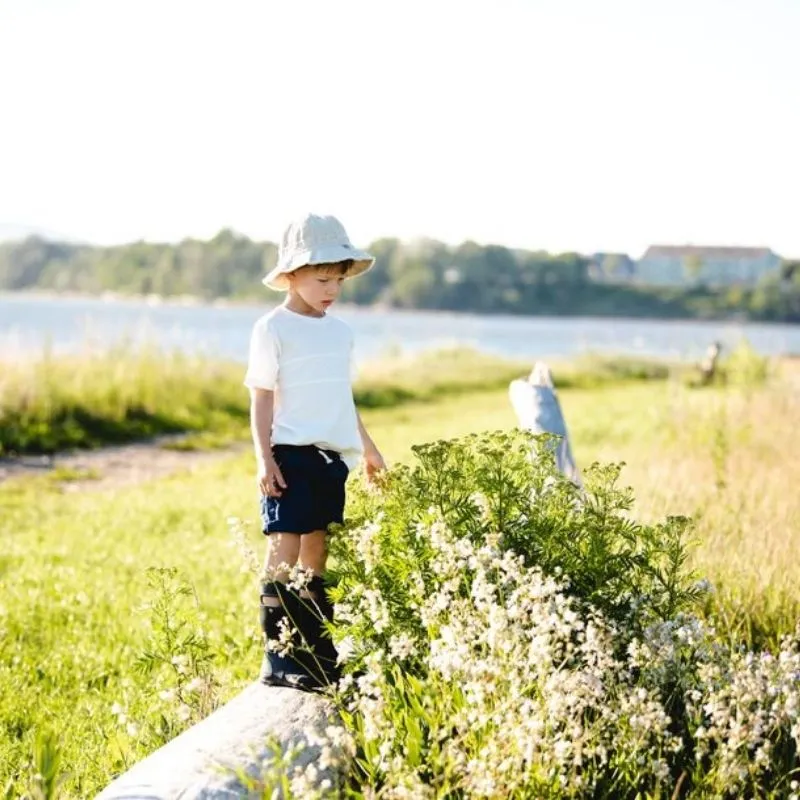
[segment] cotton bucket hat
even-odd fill
[[[279,247],[277,264],[263,280],[264,285],[279,291],[286,291],[289,287],[288,274],[304,266],[327,263],[336,263],[352,259],[352,264],[345,276],[350,277],[363,273],[373,265],[375,259],[367,252],[357,249],[352,245],[342,224],[335,217],[307,214],[288,225],[283,234]]]

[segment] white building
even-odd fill
[[[636,281],[641,284],[674,286],[690,284],[713,286],[739,285],[754,286],[765,275],[779,268],[782,259],[768,248],[760,247],[723,247],[655,245],[650,247],[636,264]]]

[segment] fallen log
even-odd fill
[[[291,765],[303,766],[319,761],[319,746],[307,744],[307,732],[311,731],[320,737],[331,723],[332,705],[325,697],[292,689],[269,687],[257,682],[252,684],[231,701],[135,765],[105,788],[96,800],[229,800],[253,796],[242,777],[246,775],[256,781],[265,776],[276,754],[269,742],[281,753],[289,753],[302,744]],[[318,781],[329,780],[336,786],[337,776],[320,769]]]

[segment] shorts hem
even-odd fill
[[[343,525],[343,521],[334,520],[324,525],[312,526],[306,526],[271,524],[261,531],[266,536],[275,533],[285,533],[301,535],[301,536],[320,531],[324,531],[328,535],[330,532],[330,526],[335,525]]]

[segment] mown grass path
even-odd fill
[[[208,449],[191,444],[194,438],[183,434],[130,444],[67,452],[44,456],[28,456],[0,459],[0,483],[11,478],[41,477],[70,491],[98,491],[118,488],[125,485],[165,477],[178,471],[195,469],[199,466],[242,451],[250,444],[242,437],[217,442]]]

